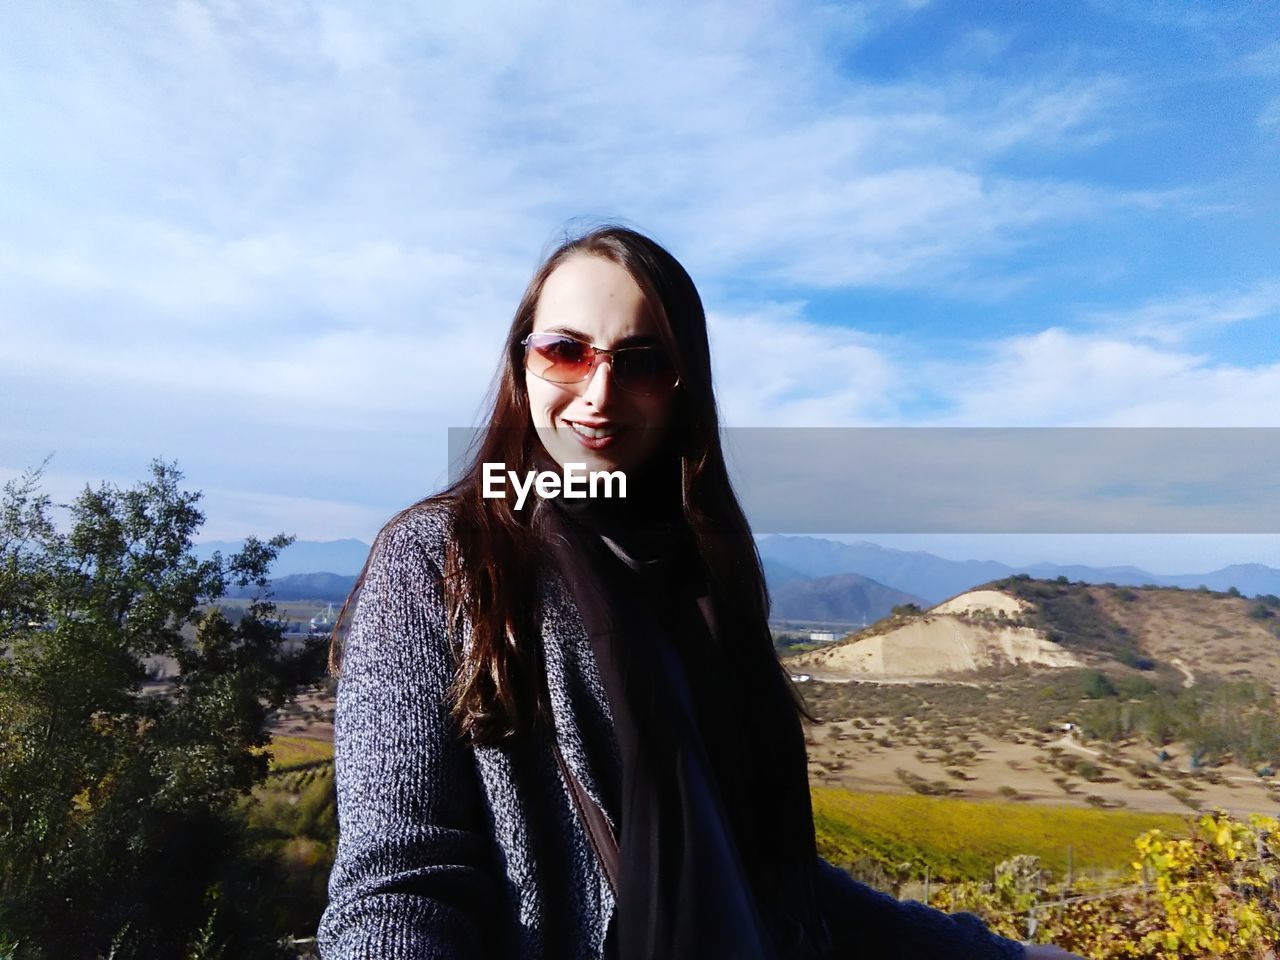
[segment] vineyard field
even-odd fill
[[[845,867],[865,857],[894,867],[906,863],[930,867],[932,876],[943,881],[989,878],[995,864],[1019,854],[1038,856],[1046,869],[1058,875],[1066,875],[1068,850],[1071,846],[1076,876],[1098,873],[1129,873],[1135,855],[1134,839],[1150,829],[1162,829],[1175,836],[1186,832],[1186,819],[1181,816],[1020,804],[1009,801],[981,802],[950,798],[854,792],[846,789],[816,786],[811,790],[819,853],[831,862]]]
[[[271,770],[275,772],[284,771],[301,766],[333,760],[334,750],[331,742],[304,737],[275,735],[266,750],[271,754]]]

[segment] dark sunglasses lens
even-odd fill
[[[653,394],[662,393],[673,388],[676,382],[676,373],[664,349],[654,347],[630,349],[618,353],[614,359],[614,372],[619,388],[641,394]]]
[[[567,337],[531,335],[527,341],[526,362],[529,369],[537,376],[553,382],[566,383],[578,382],[585,379],[590,363],[588,345]]]

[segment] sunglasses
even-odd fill
[[[532,333],[520,342],[525,348],[525,365],[527,370],[542,379],[559,384],[581,383],[589,379],[601,359],[607,357],[610,361],[613,380],[620,389],[638,395],[662,394],[673,390],[679,384],[679,377],[665,349],[658,346],[623,347],[611,350],[596,347],[579,339],[555,333]]]

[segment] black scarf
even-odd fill
[[[574,594],[608,693],[623,766],[618,809],[621,872],[610,950],[620,960],[702,960],[708,958],[763,960],[803,955],[801,930],[811,924],[813,855],[811,825],[807,849],[793,850],[784,865],[760,834],[761,827],[791,835],[784,824],[758,816],[749,766],[760,759],[759,745],[750,743],[739,723],[741,710],[768,707],[725,688],[742,674],[725,659],[742,653],[725,647],[704,566],[680,510],[679,472],[652,468],[629,472],[627,500],[558,500],[544,515],[553,555]],[[806,785],[803,807],[796,815],[809,816]]]

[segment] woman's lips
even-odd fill
[[[614,444],[626,432],[626,428],[620,425],[614,424],[603,425],[599,427],[579,424],[573,421],[565,421],[568,425],[573,436],[585,447],[592,450],[602,450]]]

